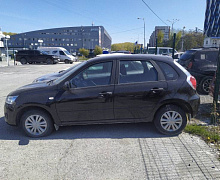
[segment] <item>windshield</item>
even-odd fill
[[[189,50],[185,52],[180,58],[180,60],[186,61],[187,60],[192,58],[192,55],[197,51],[193,50]]]
[[[66,70],[68,72],[66,73],[65,73],[54,81],[55,84],[59,84],[61,82],[73,73],[78,69],[80,68],[88,62],[86,61],[83,62],[78,64],[77,65],[70,68]]]
[[[66,50],[63,52],[67,55],[72,55]]]

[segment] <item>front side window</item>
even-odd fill
[[[59,51],[60,56],[61,55],[65,55],[63,51]]]
[[[96,86],[109,85],[110,83],[112,67],[112,62],[106,62],[104,63],[99,63],[91,66],[81,72],[77,75],[71,80],[70,79],[71,88],[76,88],[87,87]]]
[[[152,64],[150,62],[146,61],[120,61],[120,71],[119,82],[120,84],[127,83],[144,82],[153,81],[157,81],[158,79],[158,74],[156,70]]]

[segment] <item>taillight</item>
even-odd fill
[[[187,69],[191,69],[192,65],[192,63],[191,61],[188,65]]]
[[[191,75],[188,82],[191,87],[196,90],[196,79],[192,76]]]

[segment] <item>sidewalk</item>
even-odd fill
[[[8,66],[7,60],[3,59],[4,60],[0,61],[0,67],[4,67]],[[14,60],[9,60],[9,66],[14,66]],[[16,62],[15,60],[15,65],[21,65],[20,62]]]

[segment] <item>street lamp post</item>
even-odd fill
[[[170,20],[166,20],[172,24],[172,36],[173,34],[173,26],[177,21],[178,23],[179,19],[174,19]]]
[[[7,42],[10,38],[9,34],[8,36],[7,34],[5,37],[6,48],[7,62],[7,63],[9,67],[9,63],[8,50],[8,42]]]
[[[181,46],[181,50],[183,53],[183,42],[184,44],[183,40],[184,36],[184,32],[185,26],[183,28],[182,39],[182,43],[181,44],[182,48]]]
[[[143,18],[136,18],[138,19],[142,19],[144,23],[144,47],[142,48],[145,48],[145,19]]]

